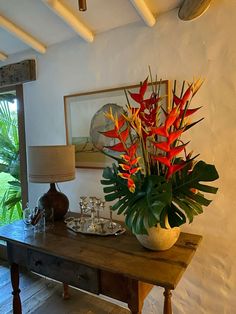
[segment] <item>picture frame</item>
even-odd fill
[[[91,120],[96,112],[104,105],[108,103],[116,103],[116,104],[124,107],[127,103],[124,90],[134,93],[138,92],[140,85],[136,83],[136,85],[123,86],[109,89],[98,90],[72,94],[64,96],[65,125],[66,131],[66,143],[69,145],[75,145],[75,162],[76,168],[95,168],[99,169],[112,164],[113,160],[103,154],[94,147],[90,140],[89,134],[90,124]],[[160,85],[160,96],[162,96],[162,105],[165,109],[169,109],[170,93],[170,80],[164,80],[156,83]],[[147,94],[151,92],[151,83],[149,83]],[[131,104],[135,102],[129,97]]]

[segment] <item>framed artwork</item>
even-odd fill
[[[96,149],[91,142],[89,134],[90,128],[90,123],[95,113],[104,105],[110,103],[125,107],[127,103],[124,90],[130,91],[134,93],[138,91],[140,85],[132,85],[130,86],[126,86],[110,89],[93,91],[69,95],[64,96],[65,121],[66,131],[66,136],[67,144],[71,144],[75,145],[75,159],[77,168],[103,168],[115,161],[106,156]],[[169,105],[170,81],[166,80],[164,81],[160,81],[160,94],[163,98],[161,103],[163,107],[167,109]],[[145,94],[151,93],[151,84],[149,84],[147,93]],[[129,97],[131,105],[135,102]]]

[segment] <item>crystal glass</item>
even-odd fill
[[[34,233],[40,233],[45,232],[45,211],[44,209],[40,209],[37,214],[38,215],[36,224],[34,226]]]
[[[29,230],[33,228],[33,226],[31,224],[32,217],[33,213],[29,206],[28,202],[23,210],[23,216],[24,226],[24,230]]]

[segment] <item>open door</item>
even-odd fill
[[[26,204],[28,197],[27,175],[26,158],[25,132],[24,121],[23,90],[22,85],[19,85],[7,88],[0,88],[0,226],[21,218],[22,216],[22,209]]]

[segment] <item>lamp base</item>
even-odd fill
[[[45,216],[47,220],[47,208],[48,210],[52,208],[54,209],[54,220],[58,220],[63,219],[63,218],[67,212],[69,207],[69,201],[66,195],[60,192],[56,189],[55,183],[50,183],[50,187],[49,191],[39,198],[38,203],[38,208],[40,209],[44,209],[45,211]]]

